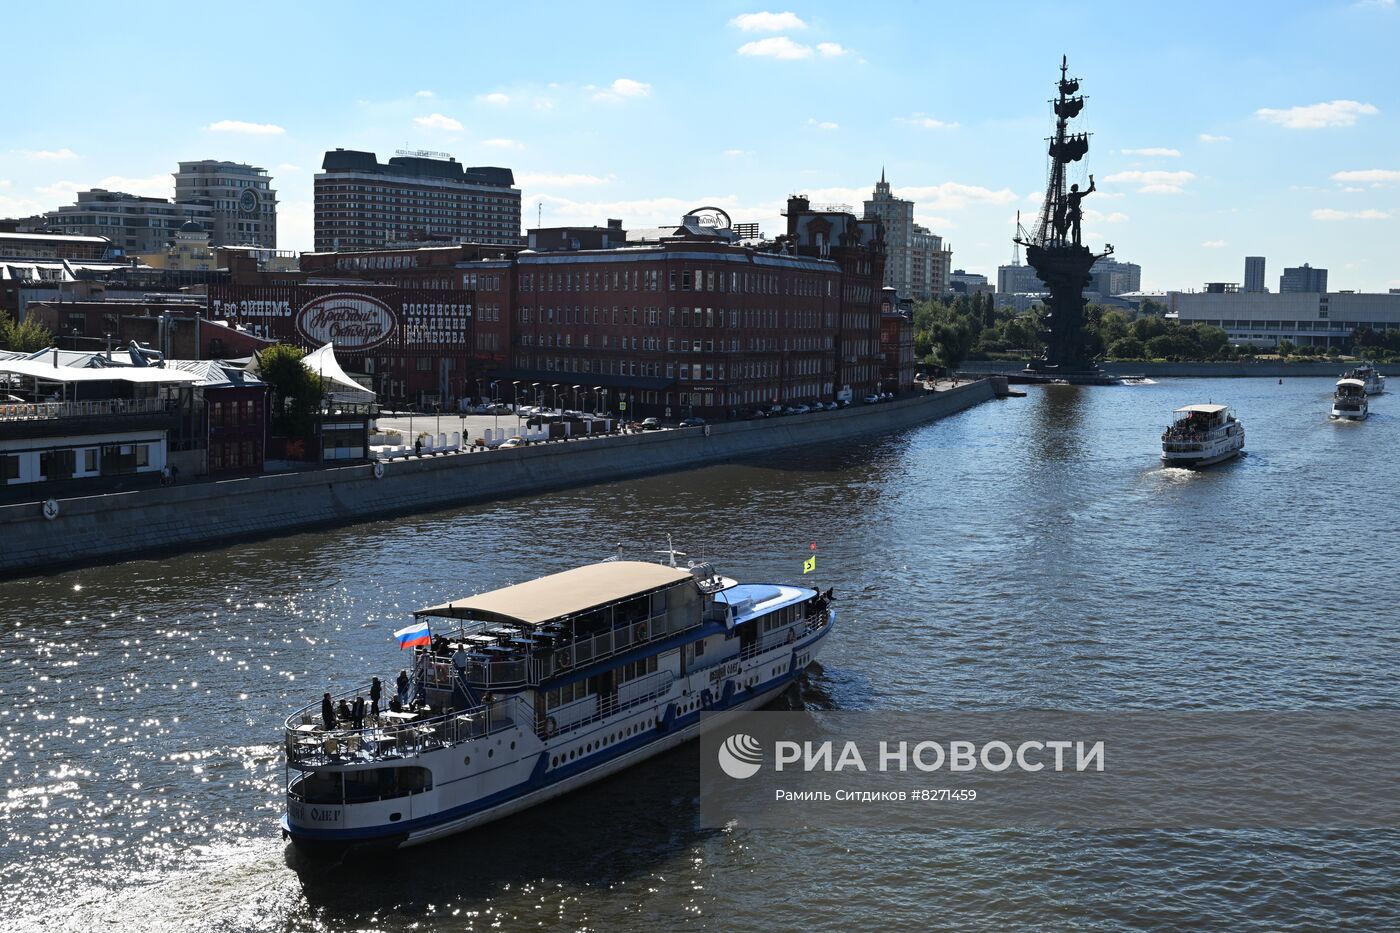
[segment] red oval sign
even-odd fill
[[[295,325],[298,332],[310,342],[319,346],[329,342],[338,348],[353,351],[366,350],[384,343],[392,336],[397,318],[390,307],[374,297],[358,293],[336,293],[318,297],[302,306],[296,317]]]

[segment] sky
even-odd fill
[[[7,9],[7,34],[36,40],[6,42],[7,118],[0,139],[0,216],[21,216],[73,202],[76,190],[97,187],[170,197],[177,161],[209,158],[251,162],[271,171],[279,200],[279,248],[312,247],[312,182],[327,148],[368,149],[385,159],[404,148],[448,152],[466,164],[510,166],[522,191],[524,227],[599,224],[616,217],[632,228],[674,222],[689,209],[712,204],[772,235],[784,229],[780,213],[790,193],[861,209],[883,167],[896,195],[915,200],[915,218],[951,245],[954,266],[991,276],[1010,259],[1017,211],[1029,225],[1044,194],[1051,97],[1063,53],[1089,98],[1080,125],[1094,136],[1081,173],[1094,173],[1097,191],[1086,201],[1085,242],[1142,265],[1144,289],[1194,289],[1209,281],[1241,282],[1245,255],[1264,255],[1271,289],[1285,265],[1326,266],[1332,290],[1400,289],[1400,12],[1394,0],[1126,3],[937,2],[612,3],[243,3],[218,7],[71,0],[60,23],[39,3]]]

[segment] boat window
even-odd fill
[[[342,804],[342,791],[341,774],[337,772],[309,772],[296,779],[291,788],[291,796],[310,804]]]
[[[618,605],[615,620],[618,625],[631,625],[639,621],[645,620],[649,614],[649,600],[645,595],[624,601]]]
[[[547,692],[545,696],[547,709],[553,709],[582,699],[589,694],[586,681],[579,681]]]
[[[667,605],[667,591],[663,590],[652,594],[651,599],[651,615],[659,615],[665,612]]]
[[[353,803],[389,799],[406,796],[431,789],[432,783],[430,769],[419,767],[397,767],[348,772],[344,773],[345,803]]]
[[[618,671],[618,682],[627,682],[657,671],[657,657],[654,655],[647,658],[625,664]]]

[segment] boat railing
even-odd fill
[[[675,680],[675,675],[668,671],[660,671],[619,685],[619,691],[612,693],[607,700],[600,702],[596,711],[583,718],[569,722],[561,726],[556,724],[552,717],[546,716],[542,724],[537,727],[537,735],[546,739],[576,730],[612,716],[627,709],[653,701],[669,691]],[[628,698],[620,700],[622,688],[628,688]]]
[[[325,729],[318,704],[304,708],[287,719],[285,742],[288,763],[295,766],[311,766],[354,763],[412,757],[424,752],[469,741],[515,725],[521,699],[514,695],[464,710],[455,710],[428,718],[412,718],[412,714],[383,711],[361,729]],[[352,694],[364,695],[367,687],[334,697],[332,702]]]
[[[521,649],[521,656],[487,660],[470,659],[462,672],[469,686],[482,689],[537,685],[549,677],[577,669],[682,631],[694,625],[683,617],[671,615],[663,612],[595,635],[543,650]]]

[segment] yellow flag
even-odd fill
[[[805,560],[803,566],[803,573],[805,574],[815,571],[816,567],[816,556],[814,555]]]

